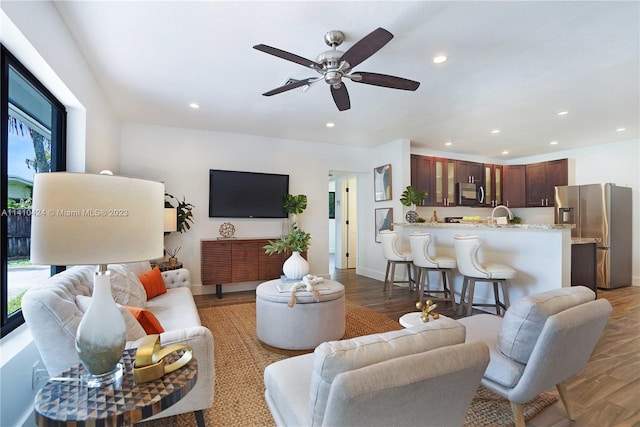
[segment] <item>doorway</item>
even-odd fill
[[[330,211],[335,213],[334,218],[330,218],[329,231],[330,252],[329,261],[329,270],[357,268],[357,235],[358,230],[357,215],[357,177],[355,173],[350,173],[331,171],[329,175],[330,204],[333,199],[333,206],[330,205]]]

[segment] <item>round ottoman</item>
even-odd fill
[[[278,349],[295,350],[308,350],[313,349],[323,342],[340,339],[345,335],[345,295],[344,286],[338,282],[325,279],[318,287],[320,295],[318,303],[311,292],[303,291],[296,291],[296,303],[292,308],[287,305],[291,297],[290,291],[280,292],[277,286],[283,282],[279,278],[260,284],[256,289],[256,319],[257,335],[261,342],[267,345]]]

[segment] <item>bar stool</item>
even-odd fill
[[[509,305],[508,289],[509,281],[516,276],[516,271],[510,267],[502,264],[492,263],[481,263],[478,258],[478,252],[481,247],[479,236],[461,235],[456,235],[454,238],[454,245],[458,269],[464,277],[462,291],[459,306],[459,314],[462,314],[463,309],[466,305],[466,316],[471,315],[473,306],[480,306],[495,307],[497,315],[501,316],[501,307],[505,312]],[[473,302],[474,291],[476,282],[492,282],[495,300],[495,304],[481,304]],[[504,302],[499,301],[499,293],[498,284],[501,284]],[[465,303],[465,295],[467,295],[467,300]]]
[[[387,261],[383,291],[384,293],[389,283],[389,297],[391,299],[393,287],[396,283],[408,283],[410,290],[415,282],[412,278],[412,273],[413,261],[411,252],[400,247],[400,240],[397,232],[390,230],[381,230],[380,235],[382,244],[383,254]],[[407,266],[408,281],[399,281],[395,280],[395,268],[398,264]]]
[[[454,311],[456,306],[453,290],[453,283],[451,279],[451,273],[452,269],[456,268],[456,260],[450,257],[433,255],[429,254],[435,252],[435,245],[431,234],[422,232],[414,232],[409,235],[409,239],[413,258],[413,262],[416,272],[416,281],[418,285],[419,298],[422,299],[425,292],[425,280],[427,284],[427,294],[441,294],[444,296],[431,299],[450,301]],[[436,271],[441,273],[442,290],[430,290],[429,271]]]

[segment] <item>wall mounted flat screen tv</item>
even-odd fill
[[[286,218],[287,214],[282,207],[282,199],[289,191],[289,175],[237,171],[219,170],[210,169],[209,217],[238,218]]]

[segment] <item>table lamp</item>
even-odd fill
[[[92,300],[78,327],[76,335],[76,349],[80,359],[88,372],[87,385],[96,387],[113,381],[122,370],[119,363],[126,341],[126,329],[124,320],[112,297],[108,264],[141,261],[159,258],[163,256],[164,184],[146,180],[99,174],[53,172],[49,173],[39,173],[34,176],[31,240],[31,262],[35,264],[62,265],[98,265],[94,278]]]

